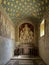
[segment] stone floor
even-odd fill
[[[18,56],[20,57],[14,57],[5,65],[46,65],[43,60],[39,57],[37,58],[38,57],[34,58],[24,57]]]

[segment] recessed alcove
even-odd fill
[[[16,41],[18,41],[18,43],[16,43],[16,47],[14,52],[17,52],[13,54],[16,56],[19,55],[26,55],[33,56],[34,57],[39,56],[38,43],[37,44],[38,38],[37,39],[38,36],[37,31],[39,31],[35,28],[37,28],[37,23],[33,22],[28,19],[24,20],[22,20],[22,21],[17,23],[18,25],[16,27]],[[16,50],[17,49],[19,50]]]

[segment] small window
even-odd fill
[[[40,25],[40,37],[44,36],[44,20],[45,22],[44,18]]]

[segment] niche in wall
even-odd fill
[[[32,24],[28,23],[24,23],[20,25],[19,30],[19,41],[22,43],[33,43],[34,35],[34,26]]]

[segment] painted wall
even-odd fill
[[[15,27],[12,21],[11,21],[6,13],[0,5],[0,36],[1,36],[15,40]],[[3,11],[4,11],[4,12],[3,13]]]
[[[40,38],[39,36],[39,51],[40,55],[47,65],[49,65],[49,16],[47,12],[44,17],[45,21],[45,35],[42,37]]]

